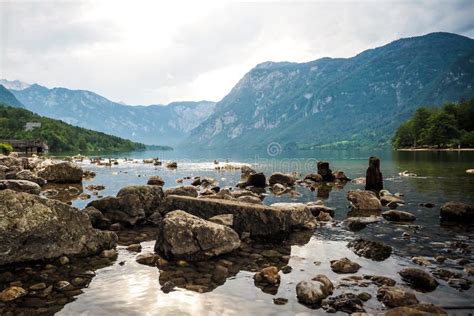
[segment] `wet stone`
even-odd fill
[[[288,303],[288,299],[279,297],[280,298],[273,298],[273,303],[276,305],[284,305]]]
[[[334,297],[330,297],[323,302],[323,308],[328,311],[339,311],[351,314],[357,312],[365,312],[365,309],[363,307],[363,303],[361,299],[356,295],[352,293],[345,293]]]
[[[420,269],[412,268],[405,268],[399,272],[399,273],[403,280],[407,282],[411,287],[417,290],[424,292],[430,292],[435,290],[438,285],[438,283],[433,276],[429,273]]]
[[[344,273],[342,274],[349,273],[356,273],[361,267],[358,263],[354,262],[347,258],[342,258],[342,259],[330,261],[331,270],[337,273]]]
[[[174,290],[176,286],[172,281],[168,281],[166,282],[165,282],[161,288],[161,289],[164,293],[168,293],[172,291],[174,291]]]
[[[377,261],[382,261],[386,259],[391,255],[392,251],[391,247],[380,242],[361,239],[357,239],[348,243],[347,247],[353,250],[357,255]]]
[[[378,290],[377,295],[377,299],[387,306],[392,308],[394,307],[410,305],[419,303],[416,297],[414,293],[408,292],[403,289],[395,287],[386,287],[384,286]]]

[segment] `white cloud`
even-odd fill
[[[420,35],[435,31],[447,31],[474,37],[474,1],[318,1],[296,2],[169,1],[165,2],[155,1],[0,1],[0,77],[40,83],[50,87],[55,86],[92,90],[113,100],[134,104],[166,103],[174,100],[221,99],[249,69],[257,64],[269,60],[302,62],[324,57],[350,57],[368,48],[373,48],[402,37]]]

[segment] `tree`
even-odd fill
[[[429,120],[432,114],[432,113],[428,108],[424,107],[421,107],[416,110],[414,117],[412,119],[412,126],[414,137],[414,145],[415,147],[419,144],[420,138],[424,130],[427,128]]]
[[[456,123],[457,123],[453,115],[449,114],[442,110],[441,111],[437,111],[431,115],[428,121],[428,127],[423,130],[421,137],[424,143],[428,145],[435,145],[439,148],[448,145],[452,139],[459,137],[459,131],[457,128]]]
[[[398,128],[392,141],[393,147],[398,148],[411,147],[415,145],[415,137],[413,129],[413,122],[414,121],[410,120],[406,122],[401,124],[399,128]]]

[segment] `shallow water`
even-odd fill
[[[397,208],[416,214],[417,220],[411,225],[399,225],[382,221],[356,233],[350,232],[340,227],[318,228],[307,244],[291,246],[291,256],[288,264],[294,268],[290,274],[282,274],[282,279],[276,295],[267,294],[253,284],[253,272],[242,270],[211,292],[199,293],[182,289],[165,295],[160,289],[160,269],[137,264],[133,254],[120,247],[119,256],[114,265],[99,270],[89,286],[75,301],[65,306],[60,315],[82,314],[87,315],[109,314],[124,315],[213,315],[259,314],[264,315],[313,314],[314,312],[296,301],[295,286],[300,280],[308,280],[320,273],[325,274],[337,285],[345,275],[337,275],[330,270],[329,260],[347,257],[363,266],[356,275],[371,274],[388,276],[403,284],[397,273],[405,266],[414,266],[410,261],[411,256],[422,255],[431,259],[440,254],[449,258],[445,263],[426,268],[430,270],[436,267],[451,268],[462,272],[462,267],[455,262],[460,258],[466,258],[473,264],[473,254],[461,254],[457,248],[450,248],[451,242],[458,241],[467,244],[472,250],[474,233],[472,226],[445,227],[439,224],[439,206],[450,200],[474,203],[474,176],[465,173],[466,169],[474,168],[474,153],[438,152],[346,151],[322,151],[280,152],[274,157],[265,152],[194,153],[145,151],[110,156],[114,158],[135,158],[137,162],[119,160],[118,166],[106,167],[91,165],[85,160],[82,167],[96,172],[97,176],[83,185],[105,185],[105,190],[99,192],[101,196],[114,195],[124,186],[135,184],[145,184],[149,176],[160,175],[165,181],[165,188],[178,185],[174,180],[188,176],[209,176],[218,180],[220,187],[234,186],[240,178],[240,171],[215,171],[213,160],[249,163],[255,169],[263,172],[268,176],[274,171],[306,173],[315,172],[317,160],[330,161],[332,171],[342,170],[351,178],[364,176],[369,155],[378,155],[381,159],[381,169],[385,179],[384,185],[391,193],[399,192],[404,194],[405,206]],[[264,200],[266,204],[289,201],[307,202],[322,199],[327,206],[335,208],[335,220],[346,219],[348,210],[347,191],[364,187],[349,183],[342,187],[323,187],[313,192],[303,187],[296,187],[301,197],[295,198],[286,195],[278,198],[270,193]],[[468,308],[463,310],[451,309],[450,313],[463,314],[472,308],[474,297],[473,288],[460,292],[439,279],[440,285],[433,293],[416,293],[419,300],[435,303],[448,308]],[[394,247],[394,254],[382,263],[359,257],[346,247],[347,241],[359,236],[375,240],[380,240]],[[363,306],[369,311],[378,311],[382,307],[375,297],[376,287],[366,288],[351,287],[339,289],[336,293],[367,291],[374,296]],[[174,170],[141,163],[142,158],[160,157],[163,161],[174,160],[178,162],[178,169]],[[289,299],[286,305],[274,305],[272,300],[275,296]],[[405,170],[416,173],[418,177],[400,177],[398,173]],[[75,200],[72,205],[83,208],[90,200]],[[153,250],[153,241],[141,243],[145,250]],[[418,207],[418,203],[435,203],[435,208]],[[400,238],[405,231],[411,234],[410,240]],[[322,262],[315,266],[314,261]]]

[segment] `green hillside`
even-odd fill
[[[70,125],[58,120],[43,117],[21,108],[10,107],[3,103],[0,106],[0,139],[41,139],[47,143],[50,151],[54,152],[65,151],[128,151],[145,149],[145,145],[128,140],[98,132]],[[40,122],[42,126],[31,131],[25,131],[25,124],[28,122]]]

